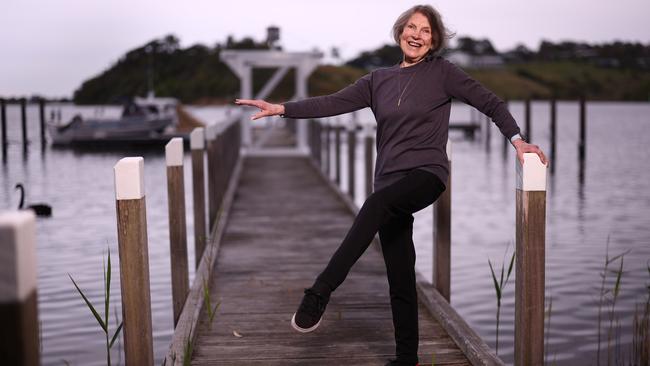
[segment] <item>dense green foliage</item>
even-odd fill
[[[615,43],[609,45],[593,46],[566,42],[558,44],[544,42],[537,53],[520,47],[501,55],[506,62],[502,67],[471,69],[467,70],[471,75],[502,97],[510,99],[558,97],[568,99],[584,96],[590,99],[611,100],[648,100],[650,96],[650,73],[645,66],[646,61],[650,66],[650,47],[634,44]],[[146,95],[152,84],[156,96],[172,96],[186,103],[226,103],[239,96],[239,80],[218,57],[222,49],[268,49],[267,43],[258,43],[248,37],[238,42],[231,37],[224,43],[209,47],[198,44],[182,50],[176,37],[171,35],[155,40],[128,52],[115,64],[97,76],[85,81],[74,94],[74,102],[80,104],[119,103],[134,97]],[[375,50],[365,52],[343,66],[320,66],[309,79],[309,91],[311,95],[321,95],[334,92],[348,85],[372,68],[394,65],[401,60],[401,52],[398,46],[386,45]],[[488,40],[476,40],[460,36],[458,49],[471,54],[496,54]],[[295,73],[289,72],[268,99],[277,101],[291,98],[295,91],[293,83]],[[254,92],[258,91],[273,74],[272,69],[255,69],[254,74]]]

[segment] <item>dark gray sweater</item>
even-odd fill
[[[333,94],[285,103],[285,118],[319,118],[347,113],[367,107],[371,108],[377,121],[375,191],[400,179],[413,169],[423,169],[433,173],[445,184],[449,173],[448,161],[446,153],[451,105],[451,99],[455,98],[476,108],[491,118],[505,137],[509,139],[519,132],[519,128],[503,101],[452,63],[441,57],[434,57],[410,67],[402,68],[396,66],[375,70],[359,79],[353,84]],[[401,102],[398,108],[398,99],[401,92]]]

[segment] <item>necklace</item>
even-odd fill
[[[401,67],[400,67],[398,75],[398,98],[397,107],[399,108],[401,101],[402,97],[407,89],[414,76],[417,72],[417,70],[411,74],[410,78],[405,86],[404,90],[401,90]]]

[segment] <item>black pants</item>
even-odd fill
[[[391,304],[396,343],[396,355],[398,360],[407,363],[416,363],[419,337],[418,330],[418,309],[414,267],[416,256],[412,238],[413,220],[412,214],[432,204],[445,189],[444,184],[432,173],[415,168],[405,177],[393,184],[377,191],[370,195],[361,208],[350,230],[322,273],[318,277],[313,287],[318,291],[327,294],[333,291],[343,282],[353,265],[368,247],[377,232],[379,233],[389,283]]]

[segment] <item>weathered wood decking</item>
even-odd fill
[[[384,264],[380,253],[374,246],[370,247],[353,269],[346,281],[332,296],[320,328],[310,334],[299,334],[290,327],[290,320],[300,301],[303,289],[311,285],[315,277],[323,268],[352,223],[353,217],[306,157],[246,157],[210,284],[212,302],[222,302],[210,328],[204,308],[201,315],[192,358],[192,365],[383,365],[394,353],[393,331]],[[467,359],[424,306],[420,306],[420,362],[429,365],[434,354],[436,365],[469,365]]]

